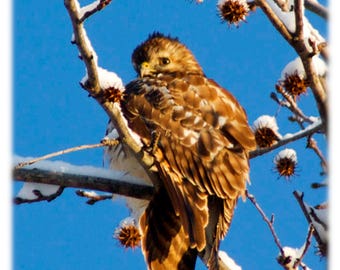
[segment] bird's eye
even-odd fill
[[[160,59],[160,63],[163,65],[166,65],[170,63],[170,59],[165,57],[161,57]]]

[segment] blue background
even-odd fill
[[[285,65],[296,57],[296,53],[276,31],[259,9],[251,13],[246,23],[241,23],[239,28],[229,27],[218,18],[215,1],[205,1],[201,6],[189,1],[114,1],[104,10],[90,18],[85,24],[88,35],[99,57],[99,65],[118,74],[126,84],[136,76],[130,61],[132,50],[154,30],[176,36],[192,50],[207,75],[232,92],[246,109],[250,123],[263,114],[273,115],[279,110],[277,119],[281,134],[299,131],[298,125],[288,122],[287,118],[290,114],[270,99],[269,94],[273,91]],[[70,20],[62,1],[51,1],[47,3],[29,1],[15,1],[13,20],[14,53],[13,58],[13,153],[23,156],[38,156],[77,145],[99,142],[104,134],[108,118],[96,101],[88,97],[86,92],[80,88],[79,82],[85,74],[84,65],[77,57],[78,53],[76,47],[70,43],[72,31]],[[13,206],[13,255],[14,269],[46,269],[50,270],[65,269],[145,269],[143,258],[139,249],[126,251],[112,237],[115,228],[128,213],[123,201],[106,201],[90,206],[71,189],[66,189],[62,196],[51,202]],[[310,183],[322,181],[320,161],[310,149],[306,149],[306,139],[288,145],[298,153],[298,174],[289,181],[278,177],[274,169],[273,159],[280,149],[261,157],[251,160],[251,184],[249,191],[254,194],[268,216],[275,214],[275,228],[283,246],[301,247],[305,240],[308,225],[292,193],[295,189],[305,192],[305,200],[312,205],[324,202],[327,198],[326,190],[311,190]],[[252,204],[240,201],[230,231],[221,246],[244,269],[281,269],[275,258],[279,252],[268,228]],[[73,164],[103,166],[103,149],[96,149],[69,154],[56,158]],[[326,261],[314,255],[316,244],[314,240],[303,262],[315,270],[326,268]],[[298,103],[307,115],[317,115],[312,93],[308,92]],[[323,36],[327,35],[327,26],[324,21],[312,14],[306,14]],[[315,136],[321,149],[327,152],[323,136]],[[23,184],[15,183],[13,190],[13,197]],[[199,261],[197,269],[205,269]]]

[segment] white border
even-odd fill
[[[12,145],[12,133],[11,119],[12,91],[12,39],[12,8],[11,1],[4,1],[1,5],[0,27],[1,47],[0,45],[1,81],[1,96],[0,100],[1,116],[1,136],[0,142],[1,156],[0,160],[1,168],[1,191],[0,200],[1,226],[0,230],[1,234],[0,248],[1,252],[0,268],[5,270],[8,269],[12,269],[12,210],[11,206],[12,190],[12,183],[10,169]]]

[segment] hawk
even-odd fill
[[[176,38],[156,32],[151,35],[133,51],[132,58],[133,66],[139,76],[127,84],[121,104],[121,109],[130,129],[138,136],[144,147],[153,156],[159,182],[154,183],[156,192],[139,220],[142,233],[142,249],[148,268],[153,270],[168,269],[194,269],[197,256],[201,257],[209,269],[219,269],[217,253],[220,241],[226,234],[230,226],[236,204],[240,196],[244,195],[249,174],[249,152],[256,147],[254,135],[248,123],[246,113],[234,96],[211,79],[207,78],[198,62],[190,50]]]

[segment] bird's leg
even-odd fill
[[[158,144],[160,137],[161,133],[154,130],[151,133],[151,140],[149,145],[146,150],[148,152],[152,154],[155,154],[158,148]]]

